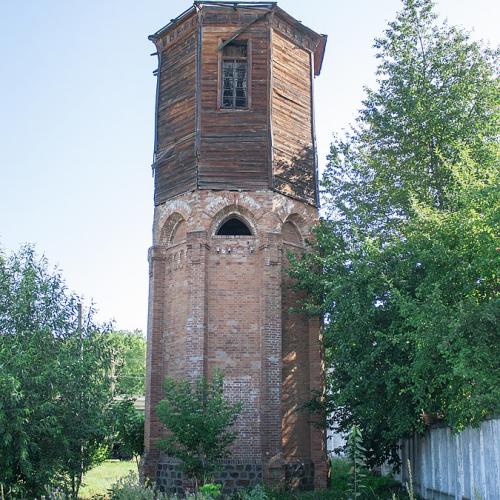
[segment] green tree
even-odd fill
[[[109,377],[111,354],[110,346],[104,331],[92,321],[92,309],[82,318],[80,312],[80,297],[68,291],[59,271],[50,269],[45,258],[38,258],[32,247],[26,246],[9,257],[0,256],[0,424],[1,428],[0,449],[0,481],[12,496],[34,498],[46,493],[48,487],[60,486],[76,498],[82,474],[101,458],[98,453],[107,434],[106,418],[112,402]]]
[[[116,403],[113,413],[113,422],[115,434],[114,436],[115,442],[118,442],[120,446],[120,452],[127,456],[131,456],[135,459],[139,472],[139,460],[143,453],[144,449],[144,413],[134,408],[134,399],[125,399]]]
[[[397,461],[397,440],[424,429],[427,416],[441,418],[457,431],[498,411],[500,398],[497,277],[498,273],[498,84],[496,80],[497,54],[483,49],[459,29],[437,23],[429,0],[404,0],[402,10],[376,44],[379,60],[377,89],[369,91],[355,127],[346,137],[333,143],[324,182],[327,217],[317,229],[311,252],[294,265],[292,274],[310,297],[304,307],[312,313],[324,315],[328,394],[325,403],[333,426],[347,434],[353,424],[362,428],[368,458],[372,463],[390,459]]]
[[[129,396],[140,396],[144,395],[145,387],[146,344],[145,338],[140,330],[122,331],[110,332],[109,334],[113,347],[113,368],[114,388],[115,394]]]
[[[63,488],[71,498],[77,498],[84,474],[92,468],[107,458],[115,405],[112,395],[112,382],[110,377],[112,356],[112,348],[107,333],[97,330],[98,327],[85,325],[81,335],[69,337],[60,351],[57,360],[60,367],[57,376],[59,387],[56,417],[61,430],[58,436],[60,449],[63,458],[57,476],[61,481]]]
[[[223,396],[223,376],[216,372],[211,380],[200,379],[193,385],[187,380],[177,381],[167,377],[164,387],[165,397],[158,405],[156,411],[160,420],[172,434],[160,442],[160,448],[170,456],[178,458],[182,461],[182,468],[188,476],[194,478],[197,485],[209,482],[219,468],[221,460],[229,456],[229,447],[236,437],[236,433],[231,430],[241,410],[241,404],[228,402]]]
[[[368,90],[355,126],[350,132],[333,142],[324,181],[326,208],[338,225],[343,224],[344,236],[372,230],[375,234],[392,229],[413,214],[414,201],[442,209],[449,207],[450,185],[453,181],[451,166],[459,160],[463,147],[467,148],[478,167],[492,161],[491,145],[496,143],[498,136],[498,51],[485,50],[462,30],[438,22],[432,8],[432,0],[403,0],[403,9],[374,45],[379,63],[377,71],[377,88]]]

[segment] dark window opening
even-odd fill
[[[222,108],[231,109],[242,109],[247,108],[248,102],[248,80],[247,41],[232,41],[223,48],[222,61]]]
[[[216,234],[224,236],[251,236],[252,234],[250,230],[246,224],[240,220],[236,218],[231,218],[221,225]]]

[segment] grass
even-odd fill
[[[89,499],[94,495],[104,495],[109,487],[120,478],[128,475],[130,471],[137,473],[137,466],[135,461],[106,460],[105,462],[91,470],[84,476],[83,485],[80,489],[79,498],[84,499]]]

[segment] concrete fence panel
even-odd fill
[[[407,462],[410,461],[415,491],[427,500],[500,500],[500,418],[484,421],[479,428],[468,428],[456,435],[447,426],[434,426],[421,436],[416,436],[403,442],[400,454],[403,464],[401,471],[395,478],[404,483],[409,481]]]

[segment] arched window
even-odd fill
[[[219,228],[216,233],[216,235],[227,236],[251,236],[252,234],[248,226],[242,221],[239,218],[233,217],[225,221]]]

